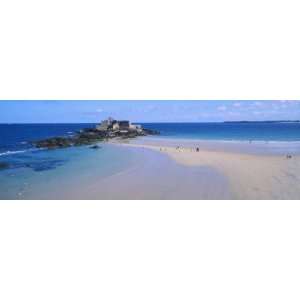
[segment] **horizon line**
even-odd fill
[[[249,122],[300,122],[299,118],[295,120],[289,119],[285,119],[271,120],[265,119],[267,120],[234,120],[214,121],[197,121],[193,122],[193,121],[189,122],[181,121],[175,121],[171,122],[163,121],[129,121],[132,123],[155,123],[159,124],[166,123],[164,124],[185,123],[228,123]],[[21,125],[30,124],[34,125],[35,124],[96,124],[101,123],[102,120],[98,122],[45,122],[47,123],[41,122],[6,122],[4,123],[0,122],[0,125]]]

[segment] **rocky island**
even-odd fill
[[[53,149],[70,147],[74,146],[91,145],[101,141],[106,141],[110,139],[118,137],[124,139],[131,138],[135,138],[139,136],[153,135],[157,135],[160,133],[157,131],[144,128],[140,125],[132,124],[128,121],[119,121],[112,118],[108,118],[107,120],[104,120],[93,128],[85,128],[81,130],[74,135],[65,137],[54,137],[32,142],[33,145],[38,148],[42,148]]]

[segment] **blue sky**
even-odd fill
[[[117,119],[127,119],[133,122],[207,122],[226,121],[249,120],[261,120],[300,119],[300,101],[210,101],[188,101],[184,100],[180,101],[89,101],[85,100],[81,101],[26,101],[0,101],[0,123],[64,123],[89,122],[94,123],[111,116]]]

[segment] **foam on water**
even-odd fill
[[[42,148],[39,149],[35,148],[31,148],[24,150],[10,151],[10,150],[0,153],[0,156],[4,156],[17,154],[21,153],[32,152],[43,150]]]

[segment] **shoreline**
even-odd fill
[[[202,138],[192,137],[182,136],[182,137],[167,135],[157,135],[153,136],[147,136],[147,139],[151,139],[170,140],[193,141],[212,142],[221,142],[219,143],[227,142],[232,143],[230,142],[237,143],[247,143],[250,141],[254,143],[262,144],[269,143],[279,144],[292,143],[300,145],[300,140],[282,140],[262,139],[230,139]]]
[[[179,146],[189,148],[203,148],[203,150],[226,152],[242,154],[267,155],[267,156],[272,155],[279,156],[291,154],[294,155],[300,155],[300,141],[271,141],[267,142],[255,140],[255,141],[221,140],[192,139],[181,138],[157,137],[142,137],[129,141],[133,144],[142,144],[156,146],[166,146],[175,147]]]

